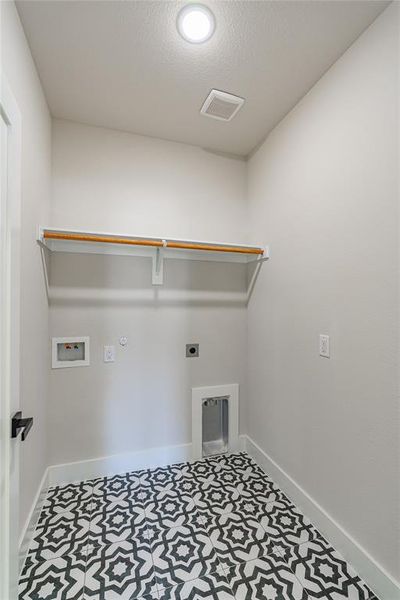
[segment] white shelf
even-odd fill
[[[163,281],[163,258],[210,261],[246,263],[255,261],[259,262],[268,258],[268,248],[259,246],[202,241],[171,238],[161,238],[78,230],[40,227],[37,241],[51,252],[87,253],[152,257],[153,264],[153,275],[152,280],[154,285],[161,285]]]

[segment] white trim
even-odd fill
[[[49,487],[101,477],[114,475],[120,473],[149,468],[159,467],[181,462],[189,461],[191,458],[191,444],[180,445],[152,448],[145,450],[102,457],[62,464],[54,465],[49,467]]]
[[[321,532],[356,570],[381,600],[398,600],[400,596],[400,584],[320,505],[287,473],[264,451],[250,438],[250,437],[246,435],[242,436],[245,441],[245,449],[270,476],[297,506],[299,506]]]
[[[19,439],[10,439],[10,421],[13,413],[19,409],[20,395],[20,240],[21,218],[21,185],[22,121],[17,102],[3,73],[0,72],[0,108],[1,118],[7,127],[7,161],[2,161],[1,169],[8,169],[1,177],[6,176],[6,204],[3,208],[1,218],[1,240],[0,287],[2,291],[0,322],[1,347],[0,358],[0,454],[2,478],[0,496],[0,598],[17,598],[18,558],[19,456]]]
[[[202,404],[204,399],[216,397],[227,397],[229,409],[228,431],[228,451],[233,452],[237,451],[239,447],[239,384],[227,384],[222,385],[192,388],[192,454],[193,460],[200,460],[203,456],[202,431]]]
[[[101,457],[85,460],[49,466],[47,470],[47,483],[48,487],[70,483],[132,471],[149,468],[161,467],[176,463],[192,461],[192,443],[176,445],[152,448],[144,450]],[[240,435],[239,438],[239,450],[245,450],[245,436]]]
[[[28,550],[31,544],[36,526],[48,489],[48,468],[46,468],[31,507],[25,523],[23,527],[19,541],[19,571],[21,572]]]

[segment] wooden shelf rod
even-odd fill
[[[193,250],[245,254],[251,254],[260,256],[264,254],[263,248],[237,246],[228,246],[196,242],[175,241],[148,239],[133,239],[115,236],[105,236],[93,234],[75,233],[65,233],[48,231],[44,230],[43,235],[44,239],[102,243],[129,245],[134,246],[159,247],[188,250]]]

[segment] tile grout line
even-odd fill
[[[86,581],[88,561],[89,544],[89,540],[88,538],[86,546],[85,559],[85,567],[84,572],[83,585],[82,600],[85,600],[86,592]],[[93,502],[94,486],[94,482],[95,480],[93,479],[91,484],[92,487],[90,499],[90,515],[89,522],[88,537],[89,539],[90,532],[90,528],[92,520],[93,512]]]

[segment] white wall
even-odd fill
[[[244,400],[245,386],[246,309],[245,304],[246,272],[244,265],[171,260],[166,262],[164,287],[151,287],[151,260],[121,257],[54,255],[51,264],[51,335],[89,335],[91,339],[91,367],[52,370],[49,406],[50,464],[65,462],[191,441],[191,386],[239,382]],[[245,241],[245,163],[208,153],[197,148],[120,132],[59,121],[53,121],[53,197],[51,225],[152,235],[185,237],[221,241]],[[117,344],[117,360],[114,364],[103,364],[101,347],[105,344]],[[200,342],[200,359],[185,359],[185,343]],[[130,343],[126,349],[118,348],[118,338],[126,334]]]
[[[245,162],[222,157],[195,147],[102,128],[92,127],[55,119],[53,129],[54,152],[53,159],[54,197],[52,203],[52,225],[57,226],[68,226],[160,236],[202,238],[218,241],[245,241],[246,234],[244,224],[246,216],[245,191]]]
[[[48,410],[45,406],[48,368],[48,314],[40,257],[35,241],[36,224],[49,222],[53,225],[209,239],[247,241],[246,164],[183,145],[59,121],[54,121],[53,188],[52,214],[48,216],[50,177],[50,118],[36,73],[13,3],[2,3],[3,67],[22,111],[23,125],[22,406],[25,414],[34,416],[35,428],[22,447],[21,524],[25,519],[47,462],[51,464],[164,445],[190,441],[190,387],[237,381],[242,385],[242,430],[247,432],[389,571],[398,577],[398,465],[396,461],[398,377],[398,171],[396,84],[395,5],[391,6],[280,124],[248,164],[251,242],[271,242],[272,259],[260,273],[248,313],[249,399],[246,392],[246,312],[244,301],[247,274],[242,266],[171,261],[167,263],[165,287],[157,291],[151,287],[149,261],[126,258],[59,256],[52,259],[51,335],[91,335],[92,364],[89,368],[51,371]],[[128,335],[129,348],[117,350],[117,362],[105,365],[102,361],[101,345],[118,342],[119,335]],[[332,359],[318,357],[318,333],[331,334]],[[184,343],[200,341],[201,358],[189,361],[184,358]],[[46,455],[46,432],[51,437]]]
[[[398,5],[391,5],[277,127],[249,163],[249,192],[251,237],[269,240],[272,258],[261,274],[249,307],[248,324],[249,371],[248,428],[250,436],[394,576],[399,577],[399,502],[398,337],[399,333],[398,246],[399,155],[398,150]],[[321,332],[331,335],[331,359],[319,358],[318,337]]]
[[[35,67],[13,2],[1,2],[2,68],[18,104],[22,117],[22,208],[21,323],[21,407],[25,416],[34,416],[34,426],[25,442],[21,444],[20,529],[23,527],[47,464],[46,447],[46,404],[48,373],[48,310],[39,249],[36,243],[36,228],[39,223],[48,220],[51,180],[51,120]]]

